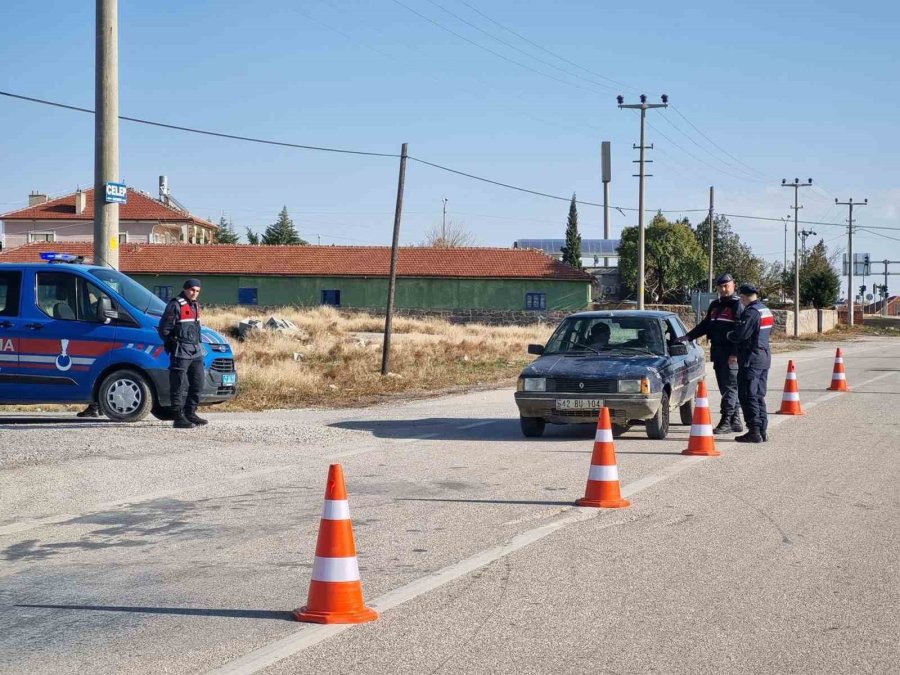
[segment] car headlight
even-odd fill
[[[618,380],[618,393],[641,393],[641,380],[634,379],[636,380]]]
[[[542,392],[546,391],[546,378],[522,378],[523,391]]]

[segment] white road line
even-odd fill
[[[437,433],[431,433],[427,434],[424,434],[414,437],[402,439],[398,440],[397,443],[404,444],[413,443],[428,439],[435,438],[440,434]]]
[[[458,428],[461,430],[466,430],[474,428],[491,424],[495,422],[495,420],[484,420],[464,425]]]

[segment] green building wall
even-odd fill
[[[447,309],[526,310],[526,293],[545,293],[547,311],[586,309],[590,302],[590,282],[546,279],[526,280],[434,278],[400,278],[397,282],[395,303],[398,308],[413,309]],[[312,306],[322,304],[322,290],[339,290],[341,307],[383,309],[386,303],[388,281],[384,278],[337,277],[296,277],[200,275],[203,286],[201,302],[212,305],[238,305],[238,288],[257,288],[257,305],[289,305]],[[173,294],[179,293],[185,277],[167,275],[131,274],[134,279],[152,291],[159,286],[170,286]]]

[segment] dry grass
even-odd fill
[[[383,318],[361,314],[343,315],[332,308],[305,309],[283,308],[271,313],[294,322],[302,330],[299,334],[263,331],[242,342],[234,338],[234,326],[247,315],[233,310],[210,310],[203,316],[206,324],[232,338],[240,385],[240,396],[218,409],[231,410],[257,410],[314,406],[345,406],[368,403],[396,394],[413,395],[510,381],[532,358],[525,352],[528,343],[545,343],[552,326],[502,327],[479,325],[456,325],[437,319],[395,318],[390,377],[380,375]],[[295,361],[294,353],[303,355]]]

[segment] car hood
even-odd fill
[[[666,366],[666,358],[661,356],[605,355],[572,356],[554,355],[540,357],[523,370],[522,376],[534,377],[583,378],[638,378],[646,376],[648,372],[657,373]]]

